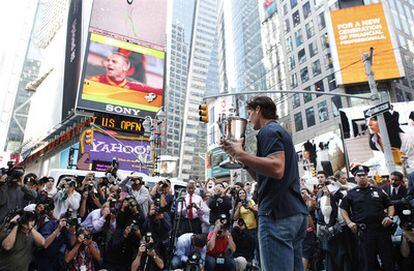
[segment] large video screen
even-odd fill
[[[132,1],[118,0],[100,0],[93,2],[89,27],[86,51],[83,63],[81,85],[77,97],[77,109],[94,112],[99,112],[139,118],[149,116],[153,117],[163,104],[164,74],[166,39],[167,0],[136,0]]]
[[[379,125],[377,117],[365,118],[364,111],[370,108],[370,106],[357,106],[359,107],[346,108],[340,109],[341,121],[343,128],[345,143],[350,163],[358,163],[370,167],[370,174],[375,175],[388,175],[389,173],[386,167],[382,137],[379,130]],[[392,110],[385,112],[384,117],[393,155],[393,159],[398,171],[414,172],[414,102],[392,103]]]

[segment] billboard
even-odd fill
[[[381,136],[376,116],[365,118],[364,111],[370,108],[370,106],[360,106],[356,107],[340,109],[340,115],[348,158],[350,163],[360,163],[370,167],[372,175],[386,175],[389,173],[386,167]],[[395,162],[398,170],[410,172],[414,171],[414,102],[406,102],[402,103],[393,103],[390,111],[385,111],[384,116]]]
[[[329,42],[331,47],[334,67],[338,72],[335,73],[337,85],[342,85],[367,82],[367,78],[361,53],[369,53],[370,47],[374,47],[373,67],[372,65],[376,80],[382,80],[403,77],[404,73],[396,39],[391,26],[391,21],[386,11],[385,6],[381,3],[373,4],[342,9],[331,11],[327,17],[329,27]]]
[[[73,110],[76,102],[76,96],[79,82],[81,75],[81,41],[82,19],[82,0],[71,0],[70,3],[67,23],[66,44],[65,60],[63,93],[62,112],[62,120],[64,120],[73,114]]]
[[[81,110],[106,113],[141,118],[148,116],[154,117],[157,111],[163,106],[164,84],[166,14],[167,4],[165,0],[147,1],[143,0],[130,2],[121,0],[103,0],[94,1],[90,20],[88,40],[82,74],[82,83],[78,95],[77,108]]]
[[[102,133],[95,131],[93,143],[89,145],[85,143],[85,131],[80,138],[80,158],[77,164],[78,169],[88,170],[105,171],[111,164],[113,158],[116,158],[119,163],[119,169],[140,172],[147,174],[149,174],[149,170],[148,165],[152,163],[151,156],[151,145],[147,137],[138,137],[122,136],[113,131],[109,131],[113,134],[112,137]]]

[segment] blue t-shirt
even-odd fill
[[[285,156],[285,167],[283,179],[279,180],[273,177],[265,176],[257,172],[259,211],[259,215],[269,215],[276,219],[284,218],[299,214],[307,215],[307,208],[302,198],[300,191],[300,182],[298,168],[298,161],[291,137],[276,121],[269,121],[266,125],[261,128],[257,136],[257,157],[265,157],[278,152],[284,152]]]

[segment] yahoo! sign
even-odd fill
[[[124,137],[113,135],[116,139],[96,131],[95,130],[93,144],[89,145],[83,143],[83,148],[82,155],[87,157],[86,162],[87,164],[91,164],[97,161],[111,162],[113,158],[116,158],[119,163],[121,170],[142,171],[140,172],[148,173],[147,165],[151,162],[151,149],[150,142],[143,138],[138,138]],[[83,137],[81,140],[84,141]]]

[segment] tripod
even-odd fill
[[[181,197],[177,199],[177,207],[175,211],[174,212],[174,220],[171,238],[170,240],[169,249],[170,250],[169,259],[168,269],[171,269],[171,261],[174,255],[176,247],[176,242],[178,237],[178,233],[180,230],[180,225],[183,217],[182,214],[185,202],[185,198]],[[190,221],[188,221],[190,230],[192,229]],[[180,205],[180,210],[178,210],[178,205]]]

